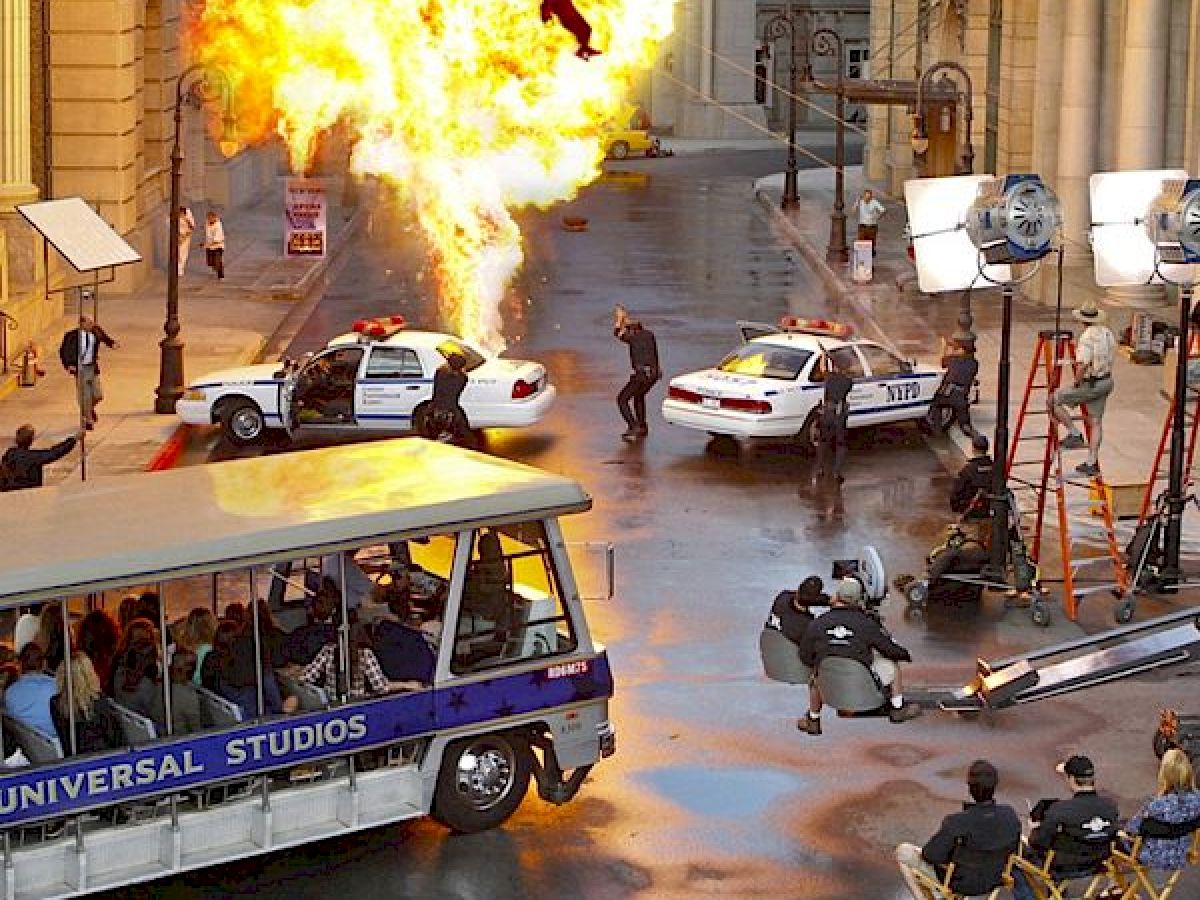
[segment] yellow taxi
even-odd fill
[[[660,144],[658,139],[650,136],[648,130],[649,121],[644,112],[638,107],[626,105],[615,123],[601,135],[606,154],[609,159],[623,160],[634,154],[642,154],[648,157],[660,156]]]

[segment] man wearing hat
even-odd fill
[[[815,672],[826,657],[840,657],[856,660],[873,672],[882,690],[889,698],[889,719],[896,724],[920,716],[920,708],[916,703],[904,703],[898,662],[912,662],[910,653],[895,642],[881,624],[862,609],[863,586],[855,577],[846,577],[839,582],[832,598],[830,611],[816,618],[806,631],[800,645],[800,659]],[[821,712],[824,702],[815,680],[810,687],[809,713],[797,722],[798,729],[812,735],[821,735]]]
[[[1091,758],[1074,754],[1055,768],[1065,779],[1073,795],[1068,799],[1039,802],[1030,814],[1035,825],[1027,841],[1026,858],[1039,864],[1051,849],[1056,850],[1051,872],[1058,878],[1083,877],[1093,872],[1098,858],[1105,859],[1111,852],[1111,844],[1118,832],[1118,808],[1114,801],[1097,793],[1095,786],[1095,768]],[[1018,900],[1034,900],[1035,895],[1022,870],[1014,868],[1013,895]],[[1072,840],[1054,842],[1059,832],[1065,832]]]
[[[1116,338],[1107,326],[1107,313],[1089,302],[1072,313],[1073,317],[1087,326],[1079,337],[1076,350],[1076,374],[1073,386],[1061,388],[1054,393],[1050,402],[1050,415],[1069,431],[1061,443],[1061,449],[1076,449],[1088,446],[1088,459],[1075,468],[1079,473],[1090,476],[1099,475],[1098,454],[1102,439],[1102,419],[1107,398],[1113,389],[1113,369],[1117,345]],[[1077,423],[1073,422],[1067,407],[1084,407],[1088,417],[1090,428],[1090,440],[1086,441]]]

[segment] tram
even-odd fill
[[[559,805],[573,799],[593,765],[615,750],[615,732],[607,711],[614,684],[605,649],[593,640],[558,518],[588,510],[592,501],[577,482],[526,466],[422,440],[405,439],[323,449],[15,492],[5,496],[6,519],[19,523],[0,544],[0,639],[23,632],[17,616],[39,614],[40,640],[58,647],[56,734],[32,726],[5,704],[0,799],[5,899],[77,896],[429,814],[456,832],[498,827],[518,808],[533,780],[542,799]],[[85,722],[76,717],[93,679],[80,680],[81,620],[92,610],[122,611],[126,595],[135,612],[159,621],[123,626],[154,634],[156,665],[138,671],[161,694],[142,708],[108,694],[93,699],[120,723],[119,743],[100,752],[84,753]],[[402,627],[428,655],[428,671],[372,689],[363,676],[362,633],[375,634],[372,670],[399,650],[379,642]],[[222,623],[190,687],[175,674],[189,613]],[[293,637],[303,633],[322,654],[332,678],[316,678]],[[201,725],[180,731],[184,696],[198,697]],[[332,594],[334,614],[318,621],[317,600]],[[610,545],[603,563],[611,597],[612,559]]]

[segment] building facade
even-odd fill
[[[13,209],[17,204],[40,199],[81,196],[143,256],[143,263],[116,270],[116,280],[103,290],[125,293],[143,284],[153,269],[165,266],[176,79],[181,67],[181,25],[187,9],[179,0],[0,0],[0,307],[18,326],[8,332],[10,357],[29,340],[57,325],[63,313],[63,294],[54,288],[79,279],[55,266],[53,253],[47,278],[42,243]],[[276,173],[275,153],[245,150],[226,162],[206,135],[204,114],[189,103],[184,110],[183,146],[185,162],[182,197],[194,208],[227,207],[253,199]]]

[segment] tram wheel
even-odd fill
[[[497,733],[473,736],[450,744],[446,749],[439,774],[432,814],[435,819],[455,832],[474,833],[497,827],[505,822],[518,808],[527,792],[532,770],[531,751],[525,740],[511,733]]]

